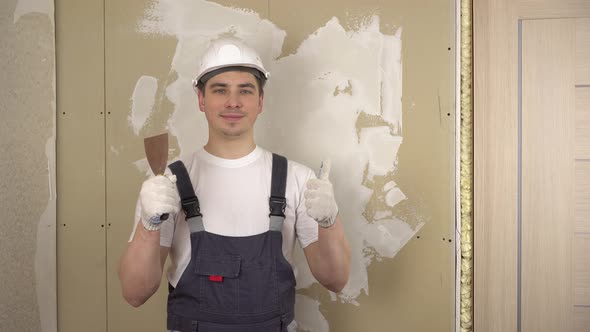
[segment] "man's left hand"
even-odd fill
[[[326,228],[332,226],[334,223],[338,214],[338,207],[334,195],[333,186],[329,179],[331,164],[330,160],[325,160],[322,164],[319,174],[318,179],[310,179],[306,184],[306,190],[304,194],[306,201],[307,214],[318,222],[319,226]]]

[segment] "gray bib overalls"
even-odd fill
[[[224,236],[211,233],[204,230],[198,199],[195,194],[187,172],[182,162],[178,161],[170,165],[173,174],[177,175],[177,185],[190,231],[191,249],[191,259],[175,288],[169,287],[167,329],[186,332],[283,332],[294,318],[295,286],[295,279],[291,265],[285,259],[282,252],[282,229],[286,204],[285,194],[287,171],[287,161],[284,157],[273,154],[270,206],[269,231],[257,235],[241,237]]]

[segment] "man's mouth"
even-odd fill
[[[220,115],[222,118],[228,121],[237,121],[243,118],[245,115],[238,113],[226,113]]]

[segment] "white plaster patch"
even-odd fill
[[[408,224],[399,220],[392,219],[388,220],[383,220],[374,222],[374,227],[365,228],[366,233],[365,237],[373,240],[366,244],[374,249],[375,249],[378,254],[383,257],[394,257],[397,253],[413,235],[415,233]]]
[[[402,137],[391,135],[389,127],[382,126],[378,127],[363,128],[360,137],[360,144],[365,152],[366,150],[370,161],[369,166],[370,181],[375,175],[381,176],[385,175],[396,167],[397,153],[402,141]]]
[[[150,168],[147,158],[143,158],[134,162],[135,167],[137,168],[139,172],[146,175],[146,177],[152,175],[153,173]]]
[[[381,210],[379,211],[377,211],[374,216],[374,220],[379,220],[390,217],[392,216],[392,212],[388,210],[389,211],[385,211]]]
[[[155,98],[158,86],[158,80],[151,76],[141,76],[136,83],[133,94],[131,98],[131,112],[128,117],[128,121],[136,136],[139,135],[139,131],[144,127],[145,123],[153,111],[155,102]]]
[[[389,207],[393,207],[403,200],[407,199],[407,198],[399,188],[394,188],[390,190],[389,190],[386,195],[386,202]]]
[[[401,131],[402,107],[401,108],[402,88],[402,73],[401,50],[401,38],[402,28],[398,28],[394,36],[383,36],[382,50],[380,54],[380,63],[382,67],[381,76],[382,111],[381,115],[383,119],[394,127],[395,134],[400,135]]]
[[[48,188],[49,188],[47,205],[39,220],[37,227],[36,248],[34,260],[35,268],[35,285],[40,317],[41,327],[43,332],[52,332],[57,331],[57,291],[56,286],[57,282],[56,259],[56,210],[55,163],[55,135],[46,142],[45,149],[48,165],[47,164]]]
[[[401,48],[401,28],[393,35],[383,35],[379,29],[379,17],[369,16],[355,32],[347,32],[336,18],[332,18],[303,41],[294,54],[279,58],[286,33],[267,20],[260,18],[256,13],[241,11],[205,1],[191,0],[158,0],[148,11],[144,19],[138,23],[138,29],[144,33],[172,35],[179,41],[170,67],[177,75],[177,80],[167,85],[166,96],[174,106],[174,112],[168,122],[169,132],[177,138],[181,153],[192,151],[207,140],[207,126],[204,116],[198,110],[196,99],[191,83],[197,70],[199,58],[209,41],[223,35],[232,34],[244,40],[259,52],[271,76],[265,90],[265,107],[256,124],[256,142],[271,151],[283,154],[316,170],[324,158],[332,159],[331,176],[347,236],[352,250],[351,273],[348,283],[340,295],[331,293],[332,300],[358,305],[357,298],[360,294],[369,292],[367,268],[373,260],[394,256],[424,224],[414,227],[392,216],[391,208],[406,198],[393,181],[374,189],[386,193],[386,209],[375,211],[375,220],[366,220],[363,213],[374,191],[362,183],[377,176],[395,173],[398,150],[402,142],[401,132],[402,124],[401,99],[402,93]],[[330,330],[319,309],[319,302],[298,294],[296,319],[302,330],[319,331]],[[311,274],[302,251],[299,247],[293,254],[298,288],[306,288],[317,282]],[[357,118],[361,112],[379,117],[383,126],[363,129],[357,134]],[[147,168],[147,163],[143,160],[135,164],[142,172]],[[350,93],[339,93],[334,97],[335,90],[349,89]]]
[[[329,331],[329,326],[327,320],[321,314],[319,310],[320,302],[303,295],[297,294],[296,299],[295,311],[297,317],[302,317],[297,319],[297,331]]]
[[[20,18],[24,15],[32,13],[38,13],[47,15],[50,19],[54,27],[54,0],[18,0],[15,10],[13,14],[13,23],[16,24]]]
[[[396,185],[394,181],[390,181],[383,186],[383,190],[388,191],[394,189]]]
[[[111,145],[110,149],[113,154],[117,156],[119,155],[120,151],[113,146]]]

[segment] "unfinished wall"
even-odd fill
[[[196,98],[190,84],[198,66],[197,60],[210,39],[230,33],[244,39],[259,51],[272,76],[265,92],[265,108],[256,126],[257,144],[317,169],[323,157],[333,160],[332,177],[343,220],[353,251],[351,279],[343,292],[337,295],[325,291],[312,279],[300,250],[296,253],[298,286],[296,318],[301,331],[452,331],[454,324],[454,40],[454,9],[450,1],[430,0],[417,6],[412,0],[376,1],[366,5],[356,1],[192,1],[138,0],[128,2],[91,0],[85,9],[75,7],[75,0],[61,0],[61,22],[67,58],[63,87],[68,116],[60,116],[60,134],[77,138],[67,141],[64,164],[82,157],[86,167],[65,185],[65,193],[74,193],[77,186],[84,187],[95,203],[83,211],[73,194],[64,205],[65,219],[60,220],[60,231],[69,249],[58,253],[65,266],[80,266],[92,278],[83,278],[69,269],[60,270],[60,286],[65,279],[60,296],[60,331],[75,331],[80,324],[93,320],[87,331],[164,330],[166,287],[140,309],[133,309],[122,301],[116,271],[117,263],[131,231],[134,205],[139,188],[149,169],[143,153],[143,137],[167,131],[171,132],[171,158],[204,145],[207,135],[205,118],[197,110]],[[82,297],[93,297],[93,302],[81,307]],[[83,76],[94,78],[80,85]]]
[[[5,0],[0,5],[0,74],[2,78],[0,85],[0,150],[2,154],[0,161],[0,206],[2,210],[2,228],[0,238],[0,331],[56,331],[56,246],[55,127],[55,47],[53,1],[49,0]]]

